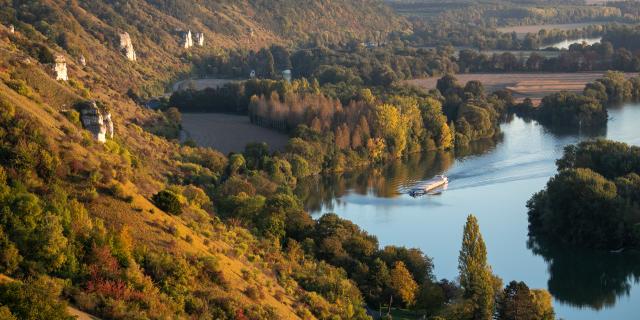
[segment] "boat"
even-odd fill
[[[445,187],[448,183],[448,178],[443,175],[436,175],[435,177],[415,187],[409,191],[409,194],[413,196],[423,195],[441,187]]]

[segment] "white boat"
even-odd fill
[[[413,196],[417,195],[421,195],[429,193],[429,192],[441,187],[445,187],[448,183],[448,178],[443,175],[436,175],[435,177],[415,187],[408,192]]]

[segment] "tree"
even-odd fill
[[[497,305],[497,320],[537,320],[538,319],[537,309],[534,303],[534,297],[525,283],[521,282],[512,281],[504,289],[502,298]]]
[[[555,314],[552,303],[552,296],[548,291],[540,289],[534,289],[530,291],[533,296],[533,303],[535,308],[536,314],[536,319],[543,320],[555,320]]]
[[[56,320],[70,320],[75,318],[68,315],[66,311],[66,305],[62,302],[58,300],[63,287],[60,283],[45,277],[36,279],[27,281],[23,283],[17,281],[0,285],[0,300],[4,306],[8,307],[10,313],[18,319],[31,320],[47,319]],[[0,317],[4,314],[0,309]]]
[[[471,318],[475,320],[489,320],[493,318],[494,302],[494,291],[492,283],[492,276],[490,267],[487,262],[487,254],[486,247],[479,229],[479,225],[475,216],[469,215],[464,228],[462,246],[459,257],[460,284],[463,290],[463,297],[471,303]]]
[[[167,190],[163,190],[152,196],[152,200],[157,207],[166,212],[171,214],[178,215],[182,213],[182,209],[181,204],[177,195],[171,191]]]
[[[400,297],[405,305],[410,307],[414,305],[416,301],[416,296],[418,288],[417,284],[411,275],[405,264],[401,261],[396,261],[390,273],[390,279],[389,284],[392,291],[395,296]]]

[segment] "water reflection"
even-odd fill
[[[400,190],[405,189],[423,180],[427,179],[445,171],[454,163],[453,151],[441,151],[422,154],[414,154],[405,159],[399,159],[383,166],[365,168],[342,174],[327,175],[308,178],[301,181],[297,187],[296,192],[304,201],[309,212],[317,212],[323,209],[327,211],[333,209],[333,200],[340,198],[348,193],[354,193],[358,195],[369,195],[379,198],[395,198],[401,194]]]
[[[453,165],[455,158],[459,158],[471,156],[478,156],[492,151],[503,138],[503,134],[501,133],[490,139],[484,139],[472,142],[469,146],[452,151],[442,151],[412,154],[403,159],[397,159],[382,166],[372,166],[344,173],[310,177],[299,182],[296,189],[296,194],[303,200],[308,211],[313,212],[332,210],[335,200],[339,204],[339,199],[349,193],[360,195],[367,195],[377,198],[396,198],[422,181],[429,179],[436,175],[447,171]]]
[[[528,246],[536,255],[541,255],[548,264],[549,272],[548,289],[557,301],[581,308],[587,307],[598,310],[615,305],[618,298],[625,296],[629,296],[632,286],[640,281],[640,253],[634,252],[613,253],[609,252],[592,252],[580,250],[561,248],[536,239],[530,239]]]
[[[529,241],[526,202],[536,192],[542,189],[556,170],[555,161],[560,157],[565,146],[599,136],[640,146],[640,105],[628,105],[623,108],[610,108],[608,126],[596,132],[547,129],[535,122],[516,117],[501,126],[503,134],[496,139],[474,143],[466,149],[456,151],[456,157],[450,152],[418,154],[382,167],[364,169],[351,173],[301,181],[297,191],[305,200],[307,208],[314,216],[331,211],[352,221],[378,237],[381,245],[391,244],[418,247],[434,259],[436,276],[453,280],[457,275],[457,254],[460,247],[460,234],[467,214],[472,213],[478,217],[487,246],[489,261],[495,273],[507,281],[523,280],[532,288],[548,288],[554,296],[556,312],[559,318],[571,320],[620,319],[637,319],[637,312],[640,305],[640,282],[638,282],[640,259],[637,254],[581,253],[533,244]],[[440,195],[413,198],[401,192],[437,174],[445,174],[449,179],[448,189]]]

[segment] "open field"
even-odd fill
[[[187,132],[187,136],[195,141],[199,146],[212,147],[226,154],[230,152],[238,152],[243,150],[246,144],[254,142],[266,142],[272,151],[277,150],[283,150],[288,140],[288,136],[279,132],[251,124],[247,116],[215,113],[184,113],[182,116],[182,123],[183,129]]]
[[[237,80],[225,79],[206,78],[202,79],[192,79],[182,80],[177,82],[172,85],[172,92],[185,90],[187,89],[202,90],[208,88],[217,88],[229,83],[236,81]]]
[[[585,23],[581,23],[559,24],[549,24],[531,25],[515,26],[501,27],[496,29],[500,32],[507,33],[516,32],[518,38],[522,38],[528,33],[538,33],[541,29],[551,30],[555,29],[562,30],[567,30],[580,29],[586,27],[590,25],[597,25],[606,24],[603,22],[589,22]]]
[[[581,92],[586,84],[595,80],[603,76],[604,72],[586,72],[582,73],[521,73],[461,74],[455,75],[459,82],[464,85],[467,81],[476,80],[480,81],[484,84],[486,91],[490,92],[502,89],[509,89],[517,100],[522,100],[525,98],[530,98],[536,103],[540,101],[542,97],[551,93],[564,90],[572,92]],[[408,80],[407,83],[426,89],[435,89],[438,78],[431,78]],[[627,76],[632,76],[637,75],[637,73],[628,73]]]

